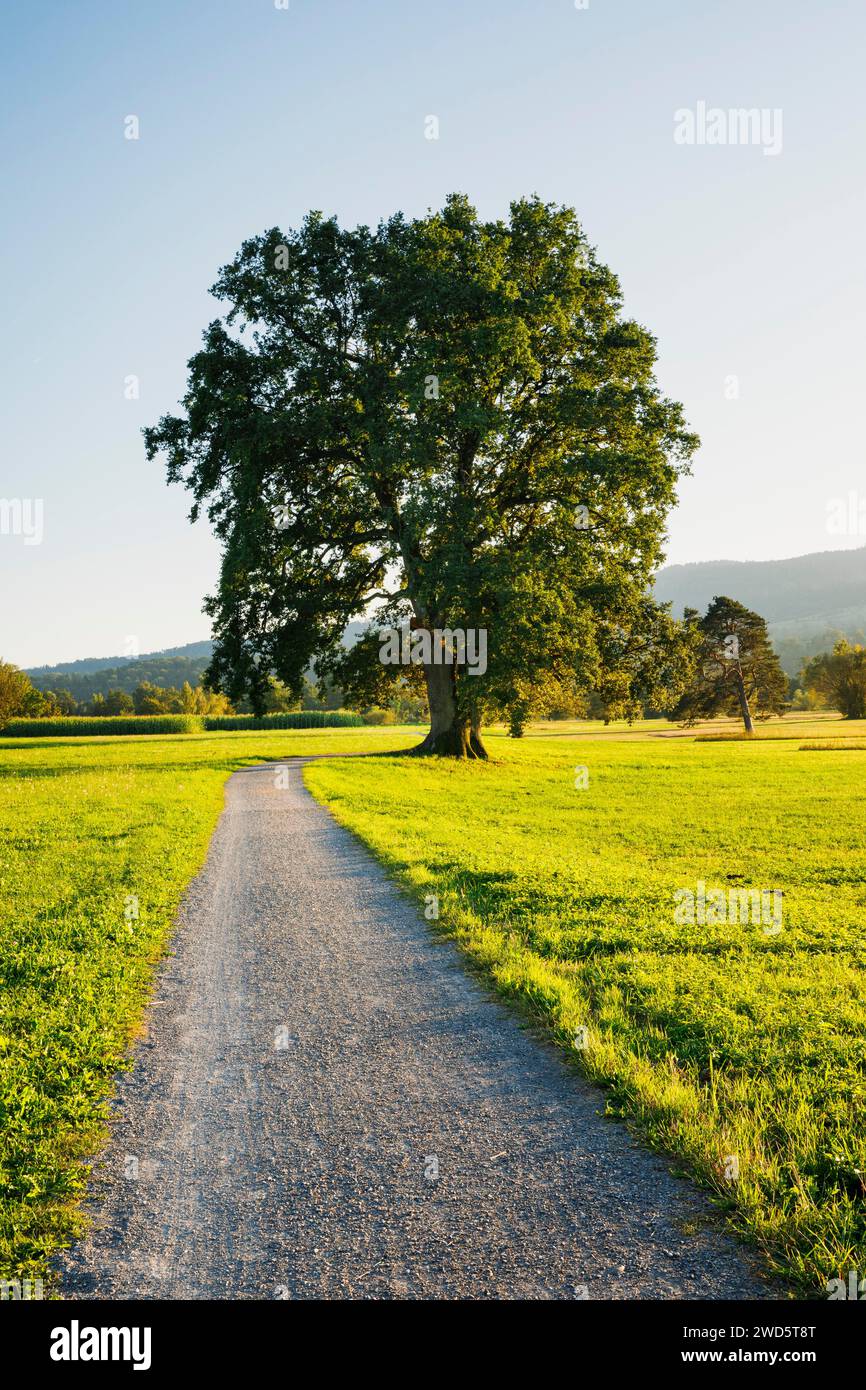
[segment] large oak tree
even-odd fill
[[[209,680],[233,698],[261,703],[273,675],[297,691],[311,659],[332,670],[345,691],[369,682],[378,644],[371,640],[347,660],[338,641],[347,621],[363,613],[377,626],[486,631],[489,663],[484,675],[432,660],[423,667],[432,724],[423,751],[482,757],[481,722],[494,714],[523,719],[542,691],[600,689],[612,714],[632,714],[644,703],[670,704],[678,692],[677,625],[647,597],[677,479],[697,444],[678,405],[662,396],[654,378],[655,342],[647,330],[624,316],[619,282],[590,247],[572,211],[530,199],[513,202],[508,220],[482,222],[465,197],[454,195],[441,212],[348,230],[314,212],[292,233],[274,229],[247,241],[213,286],[228,312],[209,326],[191,363],[183,410],[145,432],[148,456],[165,455],[170,481],[183,481],[194,495],[193,518],[205,507],[224,548],[218,591],[207,602],[217,642]]]

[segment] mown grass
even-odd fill
[[[801,758],[797,743],[772,739],[702,744],[680,738],[583,738],[488,739],[493,760],[487,765],[393,758],[319,762],[306,768],[306,783],[420,900],[432,892],[440,898],[439,928],[453,935],[500,991],[523,1004],[608,1093],[610,1112],[626,1117],[653,1144],[677,1156],[723,1205],[736,1229],[759,1245],[770,1268],[787,1276],[806,1294],[821,1295],[827,1279],[866,1266],[866,1000],[866,894],[861,805],[866,759],[827,748],[823,758]],[[710,888],[751,888],[783,891],[783,930],[775,935],[752,923],[677,924],[674,893],[701,880]],[[588,787],[578,789],[579,766],[588,769]]]
[[[418,740],[418,731],[346,729],[284,733],[223,733],[207,736],[0,741],[0,1278],[46,1277],[50,1252],[67,1242],[79,1225],[75,1207],[87,1177],[87,1158],[96,1150],[103,1132],[106,1098],[139,1020],[183,890],[202,863],[224,800],[224,782],[236,767],[295,754],[394,748]]]
[[[859,796],[866,760],[823,739],[832,729],[804,718],[797,733],[820,737],[823,758],[802,758],[791,739],[701,744],[656,720],[634,729],[549,724],[518,744],[492,732],[489,765],[388,757],[312,763],[307,783],[418,898],[433,891],[441,901],[440,928],[453,935],[501,992],[525,1007],[607,1092],[610,1107],[712,1188],[737,1228],[760,1245],[770,1266],[796,1280],[804,1292],[822,1293],[826,1279],[865,1265],[864,1171],[866,897]],[[295,754],[395,750],[417,741],[419,731],[383,728],[156,737],[0,740],[0,1277],[45,1277],[50,1254],[78,1229],[77,1204],[104,1128],[106,1098],[139,1020],[184,887],[201,864],[223,802],[225,778],[239,766]],[[700,880],[709,888],[752,887],[784,892],[784,930],[773,937],[752,924],[677,925],[673,893]],[[740,1165],[737,1182],[722,1176],[731,1155]],[[577,767],[588,769],[588,787],[575,786]],[[138,918],[124,915],[130,898],[138,899]]]

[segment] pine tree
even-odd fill
[[[695,674],[675,713],[688,725],[721,715],[741,715],[747,735],[754,732],[753,718],[762,719],[784,712],[788,683],[768,635],[765,619],[733,599],[716,596],[702,619],[695,610],[686,610],[686,622],[695,636]]]

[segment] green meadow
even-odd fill
[[[184,888],[203,862],[231,771],[252,763],[308,753],[336,755],[307,765],[306,784],[368,846],[423,910],[435,898],[440,916],[430,927],[456,939],[476,969],[602,1088],[607,1109],[712,1191],[734,1227],[803,1293],[821,1295],[826,1279],[866,1264],[866,1141],[862,1117],[866,1100],[866,892],[860,806],[866,749],[833,747],[833,735],[864,738],[864,726],[805,717],[764,726],[758,739],[703,742],[660,720],[637,726],[543,725],[520,741],[489,733],[489,764],[388,757],[418,740],[418,730],[382,728],[0,741],[0,1277],[45,1276],[50,1255],[79,1229],[77,1206],[104,1130],[107,1098],[138,1026]],[[677,893],[706,889],[781,892],[781,931],[754,920],[676,920]],[[374,759],[338,758],[360,750],[386,753]]]
[[[224,800],[224,781],[238,767],[299,752],[355,751],[376,746],[379,731],[331,730],[269,733],[224,733],[215,735],[0,740],[0,1278],[45,1277],[49,1254],[79,1229],[75,1202],[83,1194],[88,1158],[97,1149],[104,1130],[105,1100],[142,1015],[157,961],[164,952],[182,892],[202,864]],[[418,738],[388,731],[391,748]]]
[[[796,738],[707,743],[646,735],[642,737],[490,739],[491,763],[446,765],[395,759],[315,763],[306,768],[306,783],[418,899],[439,898],[438,929],[454,937],[495,988],[519,1003],[588,1075],[605,1087],[609,1114],[627,1118],[647,1142],[671,1154],[716,1197],[738,1231],[761,1248],[767,1267],[785,1275],[801,1293],[821,1294],[828,1278],[866,1264],[866,866],[861,815],[866,751],[801,751]],[[781,930],[759,919],[676,921],[677,892],[781,891]]]

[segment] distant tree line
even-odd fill
[[[66,688],[42,690],[34,685],[27,673],[8,663],[0,662],[0,722],[10,718],[43,718],[77,716],[98,716],[145,715],[174,713],[213,714],[234,713],[232,707],[225,697],[185,681],[181,687],[161,687],[147,681],[140,682],[131,693],[122,689],[109,689],[105,692],[97,691],[91,698],[79,700]]]
[[[853,645],[866,645],[866,632],[861,628],[852,628],[844,631],[836,627],[828,626],[821,631],[814,631],[804,636],[800,634],[784,635],[775,630],[772,640],[783,670],[793,681],[793,691],[800,686],[803,668],[814,658],[831,652],[837,642],[846,641]]]
[[[180,691],[184,684],[189,684],[193,689],[202,684],[203,673],[207,665],[208,656],[150,657],[132,660],[124,664],[82,673],[52,670],[32,670],[27,673],[33,686],[44,691],[64,692],[80,706],[85,706],[99,693],[106,697],[109,692],[123,691],[130,695],[142,684]]]
[[[828,707],[841,712],[846,719],[866,719],[866,647],[843,639],[836,642],[831,652],[820,654],[804,665],[795,699],[799,701],[799,707],[811,708]]]
[[[80,699],[68,688],[44,689],[36,686],[28,673],[11,664],[0,661],[0,723],[11,718],[45,718],[67,716],[113,716],[187,713],[205,715],[252,713],[252,705],[243,699],[233,704],[224,694],[213,692],[200,683],[193,685],[186,680],[179,686],[161,686],[150,680],[140,680],[131,690],[110,686]],[[343,692],[327,678],[317,684],[305,677],[300,696],[293,696],[281,682],[270,677],[265,696],[265,713],[277,713],[304,710],[330,710],[343,708]],[[423,716],[409,697],[395,697],[390,708],[380,712],[372,705],[360,712],[373,714],[372,722],[411,722]],[[96,681],[114,673],[110,671],[97,674]]]
[[[703,617],[689,609],[667,651],[657,648],[657,660],[671,667],[661,678],[683,692],[667,712],[645,706],[644,717],[666,713],[686,726],[721,716],[741,717],[747,734],[753,731],[755,722],[790,710],[833,709],[849,719],[866,719],[866,646],[840,638],[832,648],[805,661],[797,678],[786,677],[761,616],[725,596],[715,597]],[[182,713],[210,715],[254,712],[251,699],[231,700],[200,683],[163,686],[143,678],[130,690],[111,686],[79,700],[70,688],[40,689],[19,667],[0,661],[0,723],[15,717],[158,715]],[[369,633],[351,650],[342,663],[353,689],[353,705],[370,724],[415,724],[427,720],[428,708],[423,670],[409,665],[397,675],[367,661],[363,646],[377,634]],[[611,720],[622,717],[615,690],[580,691],[576,682],[550,676],[536,687],[532,703],[514,705],[508,722],[512,736],[519,737],[531,718],[552,720],[587,719]],[[317,681],[305,675],[299,696],[272,674],[265,679],[259,701],[265,713],[342,709],[346,703],[345,691],[326,673]],[[351,667],[356,653],[357,669]]]

